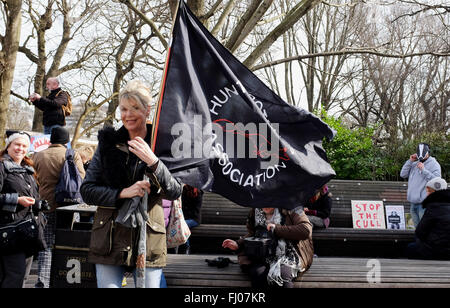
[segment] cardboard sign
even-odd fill
[[[392,229],[405,230],[406,228],[405,218],[404,211],[404,206],[398,205],[387,205],[385,206],[386,218],[386,223],[387,229]]]
[[[386,229],[385,221],[383,201],[369,201],[351,200],[352,208],[353,228],[362,229]]]
[[[405,220],[406,230],[415,230],[415,227],[413,219],[411,213],[405,213]]]
[[[35,135],[31,136],[30,141],[30,145],[29,152],[38,152],[42,151],[46,149],[50,146],[50,139],[51,135],[49,134],[43,134],[41,135]],[[67,143],[67,148],[71,149],[71,142]]]
[[[31,142],[30,147],[30,152],[39,152],[46,149],[50,146],[50,135],[33,135],[35,136],[31,136],[30,141]]]

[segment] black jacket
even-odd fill
[[[0,167],[0,225],[4,225],[22,219],[30,209],[22,206],[18,204],[18,197],[23,196],[28,196],[39,200],[38,188],[37,184],[33,176],[34,172],[34,168],[27,166],[20,166],[13,162],[9,156],[6,154],[1,158]]]
[[[62,109],[62,105],[67,105],[68,101],[68,96],[67,92],[61,90],[61,88],[57,88],[59,89],[52,90],[47,97],[42,97],[38,100],[35,100],[33,103],[36,107],[43,111],[43,125],[46,126],[58,125],[65,126],[65,117]]]
[[[425,209],[424,214],[416,229],[415,234],[420,241],[432,249],[433,253],[439,257],[450,259],[450,189],[437,191],[431,194],[423,201],[422,205]]]
[[[305,205],[305,207],[309,209],[308,210],[305,214],[310,215],[317,216],[323,219],[327,218],[330,216],[332,204],[332,200],[328,192],[325,195],[321,195],[315,202],[311,202],[310,199]]]
[[[121,206],[124,201],[117,198],[123,189],[132,185],[136,182],[143,179],[144,172],[151,178],[155,176],[160,185],[165,191],[158,192],[159,188],[152,182],[150,198],[159,198],[162,194],[166,200],[175,200],[182,194],[182,187],[180,183],[172,177],[169,171],[160,160],[157,164],[158,166],[154,172],[150,172],[144,163],[134,154],[128,151],[128,146],[127,141],[130,140],[128,131],[123,127],[116,131],[113,128],[109,127],[99,131],[99,146],[91,162],[80,190],[84,201],[89,204],[117,208]],[[150,142],[152,127],[148,124],[145,141]]]
[[[105,128],[99,132],[99,143],[98,148],[87,170],[86,175],[80,190],[84,201],[88,204],[98,205],[92,229],[88,259],[89,263],[132,266],[136,265],[138,229],[127,227],[115,222],[119,209],[126,200],[118,198],[121,190],[143,179],[144,173],[151,179],[151,190],[148,201],[149,208],[147,226],[147,252],[146,267],[163,267],[166,263],[166,237],[164,223],[164,214],[160,199],[175,200],[182,194],[182,186],[170,173],[164,164],[160,161],[154,166],[157,168],[150,168],[135,155],[129,151],[127,142],[130,138],[127,130],[123,127],[116,131],[112,128]],[[151,135],[152,127],[147,125],[147,136],[143,139],[149,144]]]

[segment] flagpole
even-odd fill
[[[159,124],[159,119],[161,108],[164,93],[165,85],[167,74],[168,65],[170,57],[172,43],[174,26],[176,22],[179,11],[180,6],[180,2],[185,0],[181,0],[177,2],[176,9],[171,28],[171,34],[170,43],[168,48],[167,53],[163,75],[163,79],[161,83],[160,88],[158,103],[156,107],[156,112],[154,118],[152,122],[152,126],[151,147],[152,151],[155,151],[156,141],[157,135],[157,131]]]

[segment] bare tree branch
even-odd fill
[[[25,102],[29,105],[33,105],[32,104],[28,99],[28,98],[21,95],[17,93],[12,90],[10,91],[11,95],[12,95],[20,99]]]
[[[146,23],[150,26],[152,30],[158,38],[165,49],[168,49],[168,43],[160,32],[158,28],[152,20],[150,19],[132,4],[130,0],[119,0],[120,2],[124,4],[133,11]]]
[[[394,54],[382,52],[371,49],[360,48],[356,49],[353,48],[349,49],[345,49],[338,51],[323,52],[304,55],[296,56],[269,62],[254,66],[250,69],[253,71],[256,71],[266,67],[281,64],[292,61],[318,57],[323,57],[341,55],[364,54],[376,55],[376,56],[392,58],[407,58],[414,57],[427,56],[445,57],[450,56],[450,52],[444,51],[432,52],[421,52],[406,54]]]

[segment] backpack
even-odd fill
[[[67,95],[67,104],[62,106],[63,113],[65,117],[70,116],[72,112],[72,105],[71,98],[70,94],[66,91],[65,92]],[[58,92],[55,97],[56,97],[64,90],[62,90]]]
[[[55,200],[58,205],[61,206],[84,203],[81,196],[80,189],[82,183],[82,179],[76,166],[74,162],[74,157],[75,153],[73,149],[66,149],[65,159],[66,158],[60,173],[60,177],[56,185],[55,190]]]

